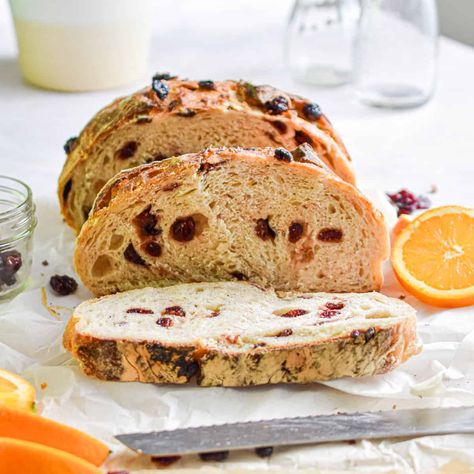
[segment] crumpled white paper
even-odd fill
[[[354,411],[474,405],[474,312],[472,307],[457,309],[441,309],[428,306],[407,295],[406,301],[418,310],[419,333],[424,345],[424,351],[390,374],[358,379],[343,379],[325,383],[300,386],[285,385],[235,389],[101,382],[84,376],[62,347],[62,333],[72,308],[91,294],[81,285],[76,294],[66,297],[54,297],[48,286],[49,277],[55,273],[74,275],[71,260],[74,244],[74,235],[61,221],[55,201],[37,201],[38,226],[35,237],[34,262],[30,287],[25,292],[9,302],[0,305],[0,366],[21,373],[33,382],[36,388],[42,415],[74,426],[100,438],[110,445],[113,453],[103,470],[127,469],[134,472],[150,473],[158,467],[145,456],[137,456],[113,439],[114,434],[231,422]],[[324,472],[390,473],[430,473],[450,462],[474,466],[474,435],[449,435],[376,442],[336,443],[313,446],[276,449],[271,459],[259,459],[251,452],[232,453],[228,461],[218,464],[223,470],[244,469],[267,470],[281,468],[283,472],[289,472],[294,468],[316,468]],[[396,297],[407,294],[398,284],[387,264],[383,293]],[[212,464],[200,462],[194,455],[180,460],[173,468],[194,468],[210,472]],[[367,194],[386,212],[388,222],[394,223],[394,214],[379,193],[369,190]],[[46,288],[48,304],[55,305],[59,318],[50,314],[41,301],[41,287]]]

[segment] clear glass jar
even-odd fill
[[[360,100],[371,105],[392,108],[403,108],[419,106],[430,98],[434,90],[436,74],[438,26],[437,10],[435,0],[362,0],[362,13],[355,45],[355,62],[354,79],[356,92]]]
[[[360,13],[359,0],[296,0],[289,21],[285,46],[287,64],[293,76],[297,80],[315,85],[328,86],[337,86],[351,81],[353,65],[353,44]]]
[[[30,272],[32,256],[32,237],[36,225],[35,206],[32,199],[31,189],[21,181],[5,176],[0,176],[0,300],[10,298],[23,290],[27,284]]]

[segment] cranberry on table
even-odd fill
[[[50,278],[50,285],[56,294],[61,296],[65,296],[69,295],[73,293],[77,290],[78,285],[74,278],[70,277],[66,275],[55,275]]]
[[[412,214],[415,210],[428,209],[431,205],[430,200],[425,196],[421,195],[417,196],[413,193],[406,189],[402,189],[396,193],[391,194],[387,193],[387,195],[391,201],[396,207],[398,216],[405,214]]]

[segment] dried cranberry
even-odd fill
[[[327,308],[331,310],[339,310],[344,308],[344,303],[340,302],[328,302],[325,304],[326,308]]]
[[[255,452],[257,455],[258,456],[262,458],[270,457],[272,455],[274,448],[270,446],[268,447],[263,447],[255,448]]]
[[[127,309],[126,313],[130,313],[145,314],[154,314],[153,310],[144,308],[129,308],[131,309]]]
[[[283,148],[279,147],[280,148],[276,148],[274,152],[274,156],[279,160],[289,162],[293,161],[293,157],[291,153],[287,150]]]
[[[67,199],[72,187],[72,179],[69,179],[66,183],[63,189],[62,195],[63,199],[63,201],[67,201]]]
[[[173,322],[171,318],[163,317],[165,318],[159,318],[155,323],[163,327],[171,327],[173,324]]]
[[[196,227],[194,219],[190,216],[188,217],[180,218],[175,221],[172,225],[171,229],[172,235],[174,239],[181,242],[190,241],[194,238]]]
[[[431,205],[430,200],[425,196],[421,195],[417,196],[406,189],[402,189],[396,193],[387,195],[395,206],[397,207],[397,212],[398,216],[405,214],[410,214],[417,210],[422,209],[428,209]]]
[[[275,115],[281,114],[285,112],[289,109],[289,105],[287,100],[285,97],[281,96],[277,96],[270,100],[266,102],[265,102],[264,106],[265,108],[270,114]]]
[[[301,223],[293,222],[289,227],[289,240],[291,243],[295,243],[299,240],[300,240],[303,234],[304,228],[302,224]]]
[[[173,315],[183,317],[187,316],[183,308],[179,306],[173,306],[165,308],[162,312],[162,315]]]
[[[215,83],[211,80],[203,80],[198,83],[200,88],[208,90],[212,90],[215,89]]]
[[[334,317],[335,316],[338,314],[339,314],[339,312],[335,310],[325,309],[321,311],[319,315],[321,318],[325,318],[325,319]]]
[[[168,466],[180,460],[182,456],[152,456],[151,459],[152,462],[164,467]]]
[[[322,116],[322,112],[320,107],[318,104],[312,103],[306,103],[303,107],[303,113],[306,118],[310,120],[317,120]]]
[[[0,285],[3,284],[10,286],[14,285],[17,281],[15,274],[18,272],[22,265],[22,258],[20,252],[15,250],[11,250],[0,253]]]
[[[303,309],[294,309],[282,314],[281,313],[281,317],[289,317],[287,318],[297,317],[308,313],[308,311]]]
[[[157,73],[153,76],[153,80],[169,80],[176,79],[177,77],[176,75],[172,75],[169,73]]]
[[[242,273],[237,271],[231,273],[232,276],[239,281],[244,281],[248,280],[248,277]]]
[[[22,264],[22,258],[20,252],[15,250],[7,251],[0,254],[0,271],[11,274],[15,273],[21,268]]]
[[[160,244],[156,242],[150,241],[151,242],[147,242],[144,246],[144,251],[149,255],[153,257],[158,257],[162,254],[162,249]]]
[[[78,137],[70,137],[65,143],[63,147],[64,151],[68,154],[73,150],[77,143],[78,139]]]
[[[325,228],[320,231],[317,236],[318,240],[325,242],[340,242],[342,238],[343,234],[341,230],[340,229],[330,228]]]
[[[116,152],[115,157],[121,160],[122,160],[130,158],[134,156],[138,148],[138,143],[135,141],[130,141],[126,143]]]
[[[211,313],[210,317],[216,317],[220,315],[220,310],[213,310]]]
[[[284,337],[291,336],[293,333],[292,329],[286,329],[276,334],[276,337]]]
[[[351,337],[355,339],[356,338],[360,336],[360,331],[358,330],[353,330],[351,333]]]
[[[150,212],[151,210],[151,205],[144,210],[134,218],[134,224],[140,228],[145,235],[150,235],[154,236],[160,234],[161,230],[157,228],[158,219],[156,215]]]
[[[306,143],[310,144],[310,146],[313,142],[312,138],[306,133],[302,131],[299,130],[295,132],[294,137],[294,138],[298,145],[300,145]]]
[[[365,340],[366,343],[370,341],[375,335],[375,328],[371,327],[365,332],[364,336]]]
[[[56,294],[63,296],[66,296],[75,292],[78,286],[77,282],[72,278],[66,275],[55,275],[50,278],[50,285]]]
[[[123,254],[126,260],[127,260],[132,263],[139,265],[146,265],[146,263],[142,258],[137,252],[134,247],[132,243],[129,243]]]
[[[157,75],[153,77],[152,82],[152,88],[155,93],[160,100],[165,100],[169,93],[169,88],[167,84],[162,81],[162,79],[160,79],[158,75]]]
[[[276,236],[276,235],[275,231],[269,226],[268,218],[266,219],[258,219],[255,227],[255,231],[258,237],[265,241],[269,239],[273,240]]]
[[[229,455],[229,451],[216,451],[218,452],[214,452],[200,453],[199,455],[202,461],[223,461],[227,459]]]

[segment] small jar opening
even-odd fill
[[[28,235],[32,231],[36,224],[35,211],[31,189],[24,183],[14,178],[0,175],[0,252],[4,246],[9,246],[13,242],[21,239]]]

